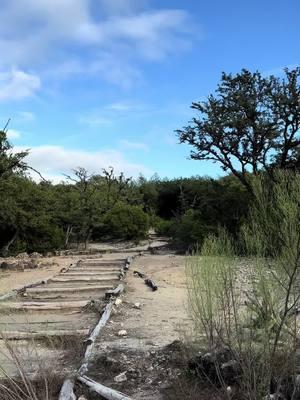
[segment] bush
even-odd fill
[[[111,236],[116,238],[125,239],[131,239],[138,240],[146,237],[149,227],[149,219],[147,214],[143,211],[141,207],[129,205],[124,203],[117,203],[114,207],[106,216],[104,222],[107,231],[109,231]]]
[[[200,212],[196,210],[189,209],[180,219],[173,220],[173,221],[170,227],[170,233],[173,239],[174,244],[179,248],[184,250],[191,249],[196,247],[201,246],[204,240],[209,234],[217,232],[219,226],[215,225],[210,225],[206,223],[208,222],[202,220]]]
[[[253,186],[255,197],[248,222],[243,229],[243,244],[252,257],[251,261],[243,262],[236,257],[235,244],[227,232],[222,230],[217,236],[210,235],[205,241],[201,251],[188,259],[187,272],[189,287],[189,302],[197,336],[203,339],[205,347],[214,353],[219,346],[229,349],[230,361],[239,366],[239,373],[234,378],[241,392],[237,398],[245,400],[277,398],[297,399],[296,395],[291,396],[286,393],[291,389],[284,382],[289,382],[292,389],[296,391],[296,374],[299,367],[299,355],[297,351],[299,344],[299,322],[297,318],[300,299],[299,291],[300,267],[299,261],[300,247],[300,175],[284,172],[277,172],[275,184],[270,183],[267,177],[263,175],[255,179]],[[216,363],[215,368],[217,377],[225,392],[227,385],[220,366]],[[280,392],[284,397],[279,397]]]
[[[155,222],[155,226],[154,227],[157,234],[161,236],[171,236],[172,234],[173,221],[161,219],[162,218],[157,217]]]

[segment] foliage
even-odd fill
[[[190,158],[198,160],[211,160],[220,164],[224,171],[228,171],[237,177],[246,188],[251,192],[251,185],[249,181],[249,173],[257,175],[262,168],[271,174],[273,163],[277,164],[281,168],[290,168],[299,164],[299,152],[300,138],[299,134],[300,114],[300,67],[292,70],[285,69],[285,80],[273,76],[265,77],[259,72],[252,73],[245,69],[235,75],[223,73],[215,95],[210,95],[206,101],[193,103],[192,106],[200,115],[192,119],[192,123],[183,129],[177,131],[181,143],[187,143],[193,147]]]
[[[15,172],[22,171],[26,170],[27,166],[24,160],[28,153],[27,151],[22,152],[18,152],[12,153],[12,147],[7,138],[6,132],[0,130],[0,179],[3,179],[11,174]]]
[[[197,336],[204,337],[205,344],[211,351],[220,346],[228,346],[232,359],[238,363],[240,371],[239,383],[242,394],[239,398],[250,399],[264,398],[272,393],[278,394],[281,382],[286,379],[293,379],[299,362],[296,350],[298,346],[299,330],[297,315],[300,297],[298,288],[300,276],[300,265],[299,261],[300,249],[300,175],[288,172],[278,171],[274,173],[275,183],[270,182],[264,174],[252,181],[255,198],[251,207],[250,217],[243,229],[242,239],[244,245],[252,256],[248,262],[237,258],[234,242],[224,229],[217,235],[209,236],[205,241],[201,251],[188,258],[187,265],[187,273],[189,285],[189,302]],[[273,240],[281,246],[273,246]],[[220,385],[224,384],[220,376]]]
[[[149,226],[149,222],[147,214],[143,212],[142,208],[138,206],[129,205],[124,203],[117,203],[112,209],[106,216],[104,220],[104,224],[106,225],[109,230],[111,235],[114,237],[126,239],[141,239],[146,237]]]

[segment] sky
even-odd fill
[[[281,74],[282,68],[300,65],[300,0],[254,0],[250,1],[228,0],[0,0],[0,124],[4,125],[10,117],[8,136],[15,150],[30,149],[28,163],[54,182],[61,180],[62,175],[79,166],[84,167],[91,173],[100,173],[102,168],[113,166],[117,172],[123,171],[126,175],[135,177],[140,174],[149,177],[156,173],[162,177],[173,177],[197,175],[218,177],[222,172],[218,165],[202,161],[189,160],[190,146],[179,144],[174,131],[186,125],[195,114],[190,108],[192,101],[201,101],[216,89],[222,71],[235,73],[244,68],[261,71],[265,74]]]

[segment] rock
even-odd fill
[[[24,252],[20,253],[15,257],[19,259],[24,259],[29,258],[29,257],[28,253]]]
[[[121,304],[122,304],[122,299],[121,298],[117,298],[115,301],[115,305],[117,306]]]
[[[137,309],[141,309],[141,304],[137,302],[137,303],[134,304],[133,308]]]
[[[125,330],[121,330],[118,332],[118,336],[125,337],[123,336],[127,336],[127,331]]]
[[[0,269],[9,270],[14,270],[23,271],[25,267],[24,268],[24,263],[20,261],[6,261],[1,263]]]
[[[133,380],[141,378],[142,375],[140,370],[132,368],[128,370],[127,374],[129,379],[133,379]]]
[[[118,383],[120,383],[126,381],[127,381],[127,375],[126,377],[127,371],[125,371],[114,377],[114,381]]]
[[[43,257],[40,253],[36,252],[32,252],[34,253],[30,254],[30,258],[34,258],[34,259],[38,258],[42,258]]]
[[[84,396],[82,395],[77,399],[80,400],[86,400],[88,399]]]

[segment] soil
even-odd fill
[[[149,399],[158,400],[171,398],[172,387],[181,379],[186,363],[186,350],[181,344],[185,337],[190,335],[192,327],[192,322],[188,315],[187,304],[187,292],[184,266],[186,257],[169,254],[144,255],[135,259],[126,277],[126,292],[120,305],[116,305],[110,321],[99,338],[95,358],[89,374],[95,380],[130,395],[135,399]],[[134,275],[135,269],[144,274],[156,283],[158,290],[154,291],[144,283],[144,279]],[[126,371],[126,381],[118,383],[115,381],[117,376]],[[126,330],[127,334],[123,338],[117,334],[122,330]]]

